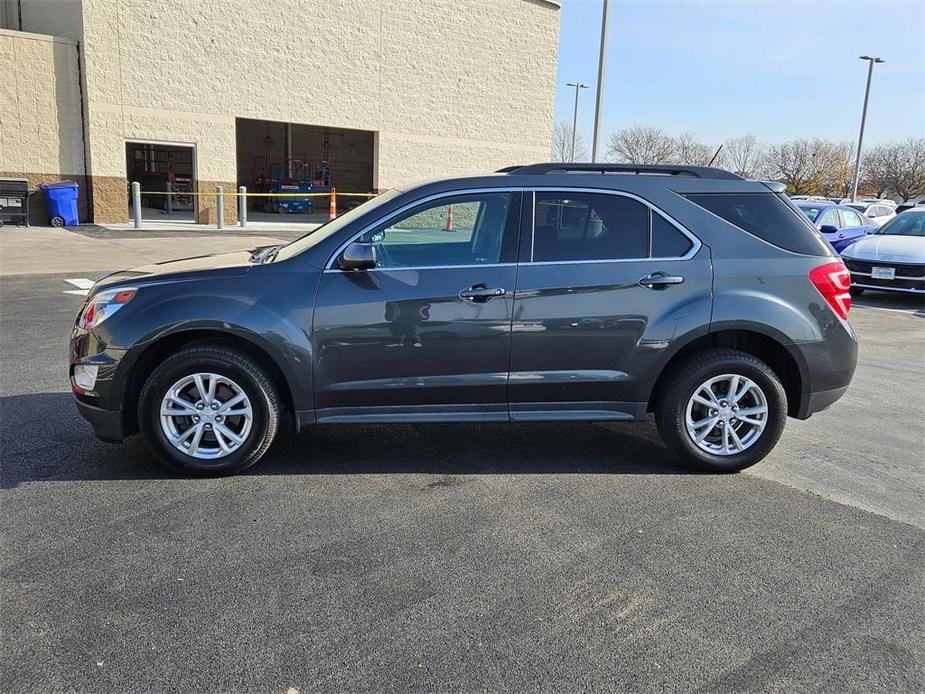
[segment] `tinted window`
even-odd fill
[[[652,245],[651,256],[662,258],[680,257],[685,255],[693,245],[691,241],[667,220],[657,213],[653,213],[652,220]]]
[[[551,261],[596,260],[644,258],[648,255],[649,208],[637,201],[620,195],[588,193],[537,192],[534,223],[533,258],[534,262]]]
[[[841,226],[838,215],[838,211],[833,208],[827,210],[819,221],[819,226],[832,226],[838,228]]]
[[[727,221],[770,243],[793,252],[814,255],[831,255],[829,247],[812,226],[783,200],[773,193],[746,193],[744,194],[692,194],[687,196],[691,201]]]
[[[396,217],[367,233],[359,240],[376,245],[378,259],[377,268],[424,267],[493,264],[499,262],[510,205],[510,193],[487,193],[444,198],[424,204]]]
[[[843,209],[841,212],[845,228],[846,227],[856,227],[862,225],[862,221],[857,212],[847,209]]]

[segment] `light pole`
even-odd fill
[[[605,71],[607,34],[609,19],[609,4],[608,0],[603,0],[601,34],[599,59],[593,132],[592,153],[591,159],[592,163],[596,162],[599,148],[600,132],[600,125],[602,105],[603,88]]]
[[[858,143],[857,148],[851,200],[856,201],[859,181],[861,152],[865,126],[868,102],[872,76],[873,67],[875,63],[882,63],[884,62],[880,57],[864,56],[858,57],[869,62],[869,66],[866,85]]]
[[[570,162],[575,162],[575,151],[577,127],[578,104],[579,98],[579,90],[583,88],[588,88],[588,85],[578,82],[574,83],[567,83],[566,86],[575,87],[574,109],[570,157]]]

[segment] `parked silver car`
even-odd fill
[[[913,208],[898,215],[879,229],[844,249],[841,255],[851,275],[852,284],[850,292],[854,295],[860,295],[866,288],[925,295],[925,208]]]

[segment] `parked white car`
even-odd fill
[[[842,203],[847,206],[859,211],[875,223],[881,226],[896,216],[895,203],[888,204],[881,201],[874,202],[866,201]]]
[[[841,255],[851,275],[851,293],[857,296],[867,289],[874,289],[925,295],[925,208],[913,208],[896,216],[877,230],[844,249]]]

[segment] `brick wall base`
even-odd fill
[[[221,185],[223,189],[224,224],[227,226],[237,222],[237,199],[234,194],[237,190],[237,185],[233,182],[197,181],[197,192],[202,194],[197,196],[196,215],[196,224],[216,224],[217,199],[215,194],[217,185]]]
[[[90,194],[92,198],[93,216],[93,222],[98,224],[103,223],[124,223],[130,220],[128,183],[125,177],[90,176]]]

